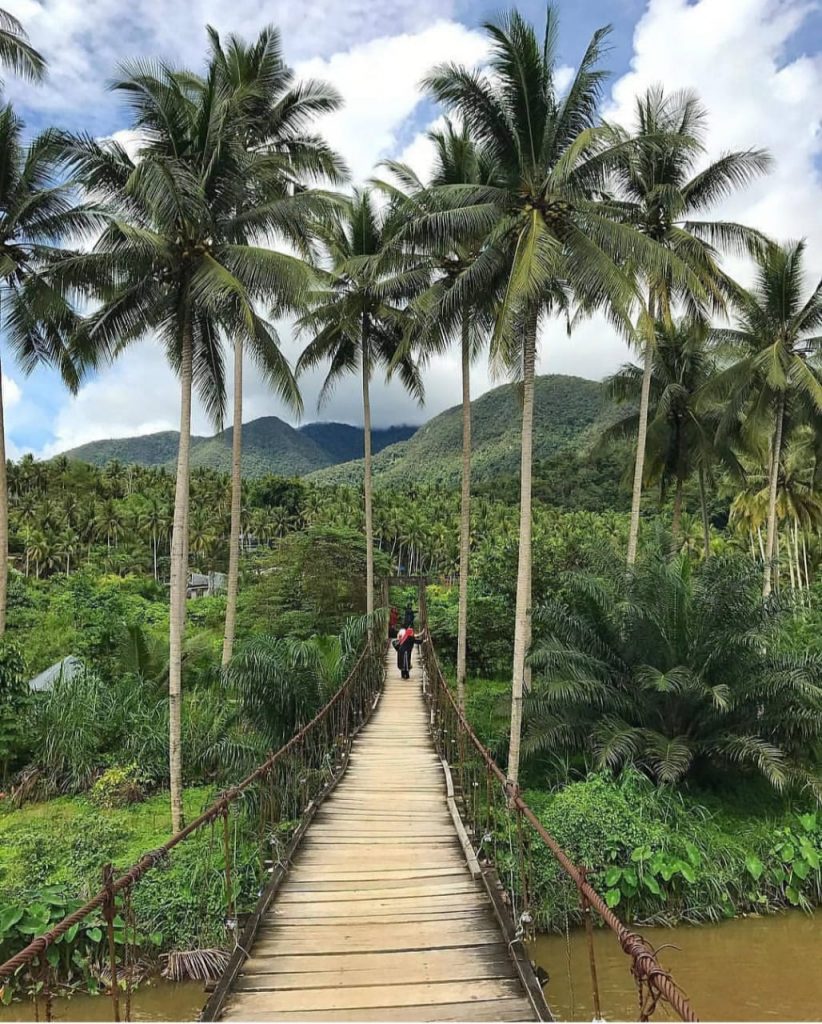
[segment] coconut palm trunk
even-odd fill
[[[2,367],[0,367],[0,638],[5,634],[8,578],[8,516],[9,508],[6,459],[4,410],[2,392]]]
[[[364,490],[366,549],[366,611],[370,617],[374,610],[374,562],[373,539],[373,505],[372,482],[371,446],[370,379],[370,366],[367,317],[363,314],[362,323],[362,385],[364,438]]]
[[[187,547],[191,411],[193,365],[193,340],[191,327],[189,323],[183,330],[180,370],[181,395],[180,428],[170,566],[169,683],[169,761],[172,828],[175,833],[183,827],[183,801],[181,731],[182,693],[182,651],[185,625],[187,578]]]
[[[241,472],[242,438],[242,397],[243,351],[242,338],[236,337],[234,347],[234,389],[231,486],[231,511],[226,611],[222,659],[222,665],[226,667],[231,660],[235,636],[239,574],[242,481]]]
[[[638,540],[643,483],[651,384],[653,371],[653,346],[652,335],[649,334],[644,347],[644,357],[637,440],[627,555],[627,566],[634,566],[637,556]],[[649,316],[650,326],[649,330],[653,332],[654,316],[654,308],[653,299],[649,297]]]
[[[704,556],[706,560],[710,557],[711,552],[710,545],[710,522],[708,512],[704,467],[700,465],[698,473],[699,490],[704,546],[705,549]],[[752,547],[753,549],[753,539],[751,539]]]
[[[532,548],[531,544],[532,524],[532,511],[531,507],[534,385],[538,310],[531,309],[526,320],[523,353],[523,385],[519,543],[512,682],[511,724],[507,775],[511,784],[518,785],[523,701],[527,648],[530,635]]]
[[[672,536],[675,549],[677,540],[681,533],[681,524],[683,505],[683,482],[681,477],[677,477],[675,489],[672,522]]]
[[[772,590],[773,564],[776,552],[776,509],[779,471],[781,453],[785,403],[784,391],[782,393],[778,404],[770,472],[764,573],[763,586],[763,597],[768,597]]]
[[[464,311],[462,323],[461,354],[462,360],[462,422],[463,432],[460,524],[458,628],[457,663],[456,669],[458,706],[463,710],[465,701],[467,649],[467,609],[470,544],[470,487],[472,443],[471,432],[472,423],[470,389],[470,320]]]

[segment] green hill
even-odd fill
[[[312,423],[296,429],[278,418],[271,416],[252,420],[243,426],[243,474],[250,477],[274,474],[288,477],[305,475],[319,469],[358,457],[364,448],[362,427],[336,423]],[[175,467],[179,434],[173,430],[137,437],[94,441],[64,453],[69,457],[101,466],[116,460],[124,464]],[[192,436],[192,467],[205,467],[224,472],[230,471],[233,430],[229,428],[211,437]],[[373,430],[372,447],[377,453],[388,445],[409,438],[416,429],[412,425]]]
[[[560,452],[571,449],[577,452],[588,444],[598,424],[605,422],[613,414],[602,383],[571,376],[548,375],[537,377],[535,391],[534,461],[538,463],[549,460]],[[407,440],[384,449],[374,459],[375,481],[386,486],[399,486],[411,480],[418,483],[457,485],[460,478],[462,424],[461,407],[454,407],[433,418]],[[478,482],[518,473],[520,454],[520,401],[517,385],[507,384],[490,391],[472,403],[473,478]],[[310,480],[327,483],[354,483],[362,478],[362,464],[359,460],[326,468],[311,474]]]

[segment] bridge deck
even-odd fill
[[[317,813],[284,884],[261,924],[251,954],[237,978],[222,1017],[229,1020],[525,1021],[537,1019],[517,977],[483,885],[471,877],[447,807],[443,770],[428,736],[426,707],[420,691],[418,665],[410,681],[401,680],[393,658],[389,660],[386,688],[373,718],[355,741],[346,775]]]

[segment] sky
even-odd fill
[[[269,22],[281,28],[286,57],[300,76],[328,80],[342,93],[346,106],[317,125],[348,162],[357,183],[369,177],[379,161],[393,156],[410,161],[423,176],[432,159],[425,132],[441,115],[418,87],[429,67],[445,60],[481,66],[487,51],[481,22],[496,15],[501,4],[472,0],[270,0],[60,0],[3,0],[2,5],[22,21],[33,43],[50,61],[47,83],[34,87],[5,74],[5,92],[34,132],[52,124],[105,137],[127,128],[127,114],[106,87],[121,59],[158,56],[200,70],[206,49],[205,24],[251,38]],[[767,146],[776,160],[773,172],[716,208],[712,215],[753,225],[781,240],[806,237],[808,245],[808,289],[822,274],[822,0],[560,0],[562,65],[571,70],[595,28],[611,23],[610,50],[606,63],[612,74],[604,107],[607,117],[629,124],[635,96],[652,84],[697,90],[709,110],[708,152],[713,158],[730,149]],[[69,396],[53,373],[42,369],[24,376],[3,344],[3,388],[9,457],[30,451],[44,458],[87,441],[177,428],[180,390],[158,347],[147,337]],[[538,371],[602,379],[631,355],[606,322],[595,319],[582,324],[569,339],[561,323],[549,324],[542,330]],[[422,409],[397,386],[375,380],[371,413],[376,426],[421,422],[460,401],[459,364],[456,353],[439,358],[426,369],[426,405]],[[322,379],[320,373],[302,379],[306,421],[317,419],[362,423],[360,385],[355,377],[341,383],[319,413],[315,404]],[[294,423],[294,419],[249,366],[245,372],[245,420],[272,414]],[[475,396],[497,384],[480,361],[472,374]],[[545,5],[527,0],[518,8],[542,30]],[[300,351],[288,323],[279,325],[284,350],[293,361]],[[195,405],[193,430],[210,435],[216,425]],[[742,280],[751,273],[748,265],[727,264]]]

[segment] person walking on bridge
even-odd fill
[[[404,613],[403,627],[407,629],[409,628],[414,629],[415,613],[410,600],[406,606]]]
[[[398,666],[402,679],[409,679],[412,665],[412,653],[415,645],[419,645],[425,641],[423,635],[417,636],[414,631],[413,626],[400,631],[396,643],[396,647],[398,658]]]

